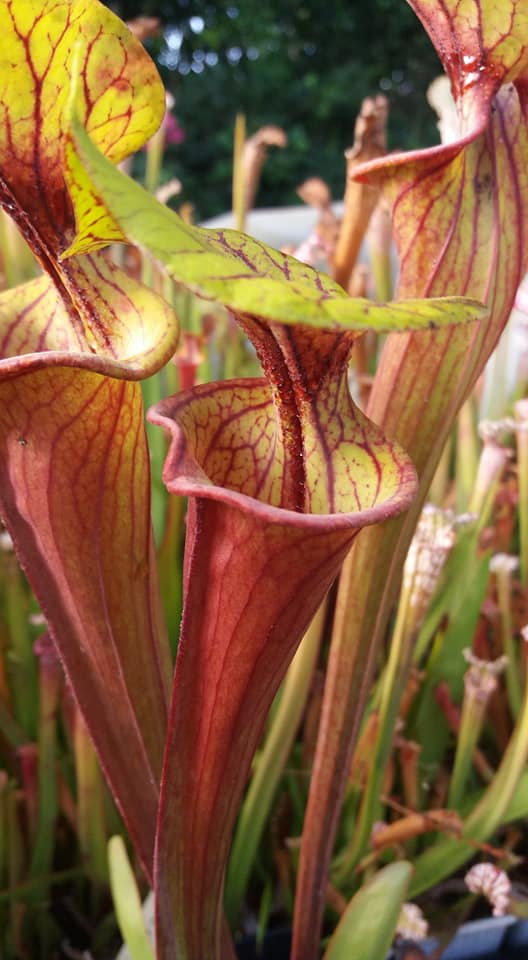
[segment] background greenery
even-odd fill
[[[297,202],[295,187],[310,175],[322,175],[330,184],[336,199],[343,195],[344,151],[351,142],[355,117],[363,96],[383,91],[388,95],[391,107],[389,132],[391,149],[428,145],[438,140],[434,117],[424,98],[428,84],[439,71],[437,57],[419,21],[404,0],[303,0],[284,3],[279,0],[140,0],[121,0],[107,4],[125,20],[144,14],[161,17],[162,35],[146,42],[167,87],[176,97],[175,112],[185,133],[184,142],[167,150],[164,177],[179,176],[185,189],[176,202],[191,201],[200,219],[230,208],[232,136],[236,111],[246,112],[249,134],[268,123],[278,124],[286,130],[290,143],[285,150],[273,150],[264,171],[257,206],[269,206]]]

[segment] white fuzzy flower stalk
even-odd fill
[[[414,632],[421,626],[445,563],[456,539],[456,522],[454,514],[450,511],[444,511],[428,503],[423,510],[405,561],[398,619],[403,615],[405,622],[405,633]]]
[[[397,936],[408,940],[419,941],[425,939],[428,935],[429,926],[421,909],[414,903],[407,902],[402,904],[401,910],[396,931]]]
[[[512,576],[519,566],[519,561],[517,557],[504,554],[497,554],[490,560],[490,572],[496,576],[497,599],[500,613],[502,650],[507,658],[506,683],[509,705],[514,717],[517,718],[521,709],[522,701],[522,690],[519,672],[518,657],[514,639],[514,630],[511,604],[512,586]]]
[[[447,804],[449,808],[458,809],[463,799],[475,751],[483,726],[489,701],[497,686],[497,677],[506,669],[507,657],[501,657],[494,661],[482,661],[469,650],[464,650],[464,656],[470,665],[464,677],[464,695],[453,770],[450,785]]]
[[[479,516],[478,527],[481,531],[488,520],[501,476],[506,464],[512,455],[510,450],[504,443],[507,436],[513,432],[514,424],[510,418],[505,418],[497,421],[485,420],[479,424],[479,435],[483,443],[475,484],[469,506],[469,510]]]
[[[509,907],[511,892],[511,883],[507,873],[491,862],[483,862],[475,865],[469,870],[464,879],[465,884],[472,893],[484,896],[491,905],[493,916],[498,917],[506,915]]]

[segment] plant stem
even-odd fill
[[[28,616],[29,612],[28,594],[24,587],[21,573],[14,555],[10,555],[5,565],[5,590],[6,616],[10,640],[10,646],[8,654],[9,669],[16,721],[23,729],[29,739],[34,739],[37,731],[38,680],[36,662],[33,655],[31,635]]]
[[[238,112],[235,122],[233,150],[233,167],[232,200],[234,226],[236,230],[243,231],[245,226],[245,219],[246,215],[245,206],[244,188],[245,184],[245,173],[243,163],[243,158],[244,146],[246,135],[246,119],[244,114]]]
[[[95,892],[108,882],[106,846],[106,835],[103,798],[103,784],[95,751],[80,711],[76,708],[74,722],[74,744],[77,790],[77,821],[79,844],[82,857],[95,888]]]
[[[501,624],[501,637],[503,654],[507,657],[506,668],[506,683],[509,705],[514,717],[518,717],[522,703],[522,693],[520,681],[518,659],[513,637],[513,622],[511,606],[511,572],[513,563],[517,563],[516,558],[505,555],[499,554],[492,558],[490,569],[496,576],[497,593]]]
[[[475,664],[465,673],[464,684],[464,696],[457,739],[454,765],[449,787],[447,805],[449,809],[459,810],[463,801],[469,775],[474,760],[475,750],[482,730],[489,698],[496,688],[497,684],[494,672],[490,670],[480,669]]]
[[[166,620],[172,656],[175,656],[182,610],[182,589],[183,547],[185,532],[184,522],[186,510],[186,499],[175,495],[168,498],[167,509],[163,538],[158,551],[158,566],[161,596]]]
[[[165,437],[161,431],[155,429],[148,421],[146,425],[151,472],[151,498],[152,520],[156,544],[160,543],[164,533],[167,501],[167,495],[162,479],[163,466],[167,449]],[[147,410],[162,399],[161,377],[159,373],[141,382],[141,387],[145,409]]]
[[[165,137],[165,120],[163,120],[160,126],[153,136],[148,142],[146,149],[146,161],[145,178],[144,182],[146,190],[154,194],[160,183],[160,175],[164,151]],[[153,288],[156,280],[156,274],[160,272],[156,268],[152,259],[148,257],[142,257],[142,282],[147,286]]]
[[[18,799],[14,784],[7,784],[5,799],[5,814],[7,842],[6,846],[7,864],[7,883],[9,891],[9,908],[10,920],[8,925],[9,941],[7,948],[8,955],[17,955],[20,938],[20,930],[25,907],[18,903],[12,894],[20,882],[24,873],[24,856],[20,825],[18,814]]]
[[[392,298],[393,290],[391,252],[392,248],[392,228],[390,208],[385,199],[380,197],[370,221],[367,233],[367,240],[371,269],[374,283],[375,299],[379,302],[387,302]]]
[[[108,843],[108,851],[109,869],[112,895],[120,931],[128,947],[132,960],[154,960],[154,954],[145,929],[139,892],[122,837],[114,835]]]
[[[0,248],[2,252],[2,258],[4,277],[4,284],[6,288],[12,288],[24,282],[37,274],[38,270],[37,264],[29,248],[11,217],[4,210],[0,210]]]
[[[474,404],[471,397],[462,405],[458,418],[458,424],[456,454],[456,507],[457,513],[462,513],[467,510],[471,495],[474,488],[478,465],[478,448],[475,421]]]
[[[52,864],[55,836],[55,822],[57,814],[56,745],[56,723],[63,677],[61,665],[55,653],[42,652],[40,656],[40,700],[38,742],[38,767],[39,811],[37,831],[31,862],[31,875],[36,876],[49,872]]]
[[[479,427],[479,433],[483,441],[483,445],[471,498],[469,504],[469,512],[478,515],[477,532],[480,533],[488,523],[494,503],[497,490],[503,470],[511,454],[508,448],[503,443],[504,435],[512,429],[508,421],[482,421]]]
[[[1,698],[0,701],[0,733],[7,741],[11,747],[18,748],[27,742],[27,736],[25,732],[14,719],[10,711]]]
[[[515,405],[517,453],[519,496],[518,505],[520,548],[520,560],[521,582],[524,588],[528,585],[528,399],[519,400]]]
[[[37,744],[31,742],[22,744],[18,751],[18,757],[20,773],[20,781],[22,789],[29,843],[34,845],[39,818],[39,795],[38,782],[39,760]]]
[[[334,879],[338,885],[348,880],[369,841],[373,823],[379,814],[379,797],[394,733],[394,728],[403,684],[411,658],[413,635],[406,630],[409,594],[405,592],[399,607],[391,644],[388,663],[384,672],[379,711],[378,734],[371,759],[366,787],[363,793],[358,820],[350,842],[344,850],[340,859],[339,868]]]
[[[355,126],[354,145],[346,151],[347,173],[343,217],[334,256],[333,270],[334,278],[344,289],[348,289],[350,280],[370,218],[379,199],[379,190],[368,184],[354,182],[352,172],[359,163],[382,156],[386,148],[386,129],[388,106],[386,98],[380,95],[374,99],[368,97],[364,100]]]
[[[453,444],[453,437],[451,434],[445,444],[438,464],[433,477],[428,494],[428,501],[435,505],[441,507],[445,502],[450,482],[450,472]]]
[[[6,800],[9,788],[9,783],[8,776],[5,770],[0,770],[0,889],[5,882],[6,866],[8,860],[7,853],[7,804]]]

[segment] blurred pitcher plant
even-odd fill
[[[43,272],[36,279],[0,294],[0,514],[39,603],[99,758],[156,899],[157,956],[162,960],[218,960],[235,956],[223,911],[223,883],[236,816],[270,707],[300,641],[342,566],[327,695],[299,875],[299,909],[305,912],[293,951],[306,960],[319,950],[319,925],[342,784],[364,703],[367,676],[396,591],[398,572],[448,428],[502,329],[524,269],[524,78],[528,19],[513,0],[500,13],[484,0],[459,25],[456,4],[413,3],[443,52],[459,106],[462,139],[447,147],[375,162],[360,172],[392,191],[402,267],[399,301],[383,305],[351,298],[335,280],[238,232],[191,227],[130,179],[116,165],[150,138],[163,118],[166,95],[153,65],[139,43],[113,14],[95,0],[10,0],[0,8],[0,202],[26,240]],[[257,352],[263,377],[202,384],[156,403],[147,416],[170,437],[163,478],[170,495],[189,497],[183,578],[183,616],[174,670],[163,619],[150,517],[150,467],[139,381],[161,369],[178,350],[178,324],[172,306],[113,262],[107,249],[114,243],[132,243],[157,263],[178,288],[228,309]],[[367,329],[390,333],[365,417],[348,391],[348,363],[355,340]],[[394,929],[412,869],[403,862],[377,874],[371,891],[392,890],[386,907]],[[345,560],[357,533],[369,525],[374,533],[363,533],[349,561]],[[352,919],[360,913],[367,892],[349,906]],[[339,957],[339,931],[327,954]],[[405,521],[392,519],[414,503]]]

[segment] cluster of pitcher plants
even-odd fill
[[[8,0],[0,6],[0,203],[4,211],[3,265],[7,288],[0,295],[0,517],[2,521],[2,672],[0,676],[0,734],[8,761],[0,776],[0,909],[10,918],[5,950],[36,957],[30,918],[53,900],[53,874],[68,879],[54,855],[53,832],[60,821],[77,831],[85,874],[99,903],[106,886],[105,839],[120,823],[98,772],[92,743],[127,834],[139,873],[155,893],[158,960],[231,960],[266,819],[275,808],[275,835],[285,837],[275,803],[279,784],[288,783],[287,843],[274,843],[276,872],[261,883],[260,915],[295,886],[291,960],[316,960],[324,940],[326,959],[383,957],[395,934],[402,905],[484,852],[513,863],[509,847],[490,847],[498,829],[528,812],[528,703],[519,635],[524,609],[510,599],[528,577],[526,412],[521,401],[500,436],[488,426],[479,462],[470,397],[510,315],[527,263],[528,12],[522,0],[409,0],[435,45],[452,87],[459,127],[455,140],[430,149],[384,157],[356,169],[356,179],[390,200],[400,267],[398,298],[386,305],[352,297],[332,278],[239,232],[191,226],[123,173],[117,164],[146,144],[163,120],[166,97],[155,67],[126,26],[96,0]],[[387,334],[363,414],[349,391],[349,360],[364,331]],[[226,358],[231,340],[262,373],[225,379],[196,381],[200,362],[221,328]],[[462,524],[427,510],[412,538],[432,483],[439,503],[449,489],[445,450],[460,410],[457,506],[470,514]],[[521,580],[502,562],[489,580],[489,554],[510,550],[520,528]],[[483,697],[466,692],[488,682],[496,695],[494,734],[489,734]],[[122,244],[138,248],[145,264],[141,279],[128,268]],[[452,779],[439,776],[454,733],[458,736]],[[383,653],[411,540],[388,659]],[[503,525],[485,539],[500,490]],[[481,620],[485,599],[497,609],[495,631]],[[464,695],[462,650],[476,637],[467,677]],[[39,950],[47,958],[53,934],[43,920]],[[152,950],[142,936],[130,944],[138,960]],[[518,461],[503,480],[516,433]],[[143,400],[166,392],[148,411],[149,446]],[[58,761],[65,740],[76,765]],[[32,273],[20,234],[41,269]],[[25,590],[12,545],[37,602]],[[428,607],[445,561],[443,589]],[[485,755],[478,745],[482,729],[491,740]],[[324,688],[314,683],[325,660]]]

